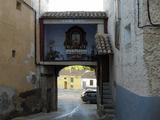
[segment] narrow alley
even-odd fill
[[[160,120],[160,0],[0,0],[0,120]]]
[[[96,104],[87,104],[83,102],[82,101],[80,97],[81,93],[79,90],[64,90],[60,89],[58,92],[59,96],[58,97],[58,110],[57,112],[45,113],[40,113],[38,114],[25,117],[19,117],[12,120],[83,120],[81,119],[88,120],[99,120],[97,119],[96,110]]]

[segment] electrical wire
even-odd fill
[[[151,25],[155,26],[160,27],[160,24],[156,24],[152,22],[150,9],[150,4],[149,0],[147,0],[147,6],[148,18]]]
[[[140,12],[139,8],[140,10],[139,0],[137,0],[138,10],[138,28],[151,27],[160,27],[160,24],[154,24],[151,19],[150,6],[149,0],[147,0],[147,9],[148,17],[150,24],[145,25],[141,26],[140,25],[140,20],[139,22],[140,16]]]

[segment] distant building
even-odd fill
[[[81,83],[82,89],[96,89],[97,87],[97,81],[96,77],[95,72],[86,71],[82,76],[81,79]]]
[[[74,76],[64,75],[60,75],[58,78],[58,82],[57,80],[58,84],[58,88],[63,89],[76,89],[74,90],[78,89],[76,90],[80,89],[78,90],[82,89],[81,86],[81,76]]]
[[[97,85],[97,80],[94,78],[81,78],[81,81],[82,89],[96,89]]]
[[[97,85],[96,80],[95,73],[94,71],[78,70],[66,70],[62,69],[59,74],[58,81],[57,80],[58,84],[58,88],[65,89],[83,89],[92,88],[96,88],[96,83]]]

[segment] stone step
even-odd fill
[[[103,97],[103,99],[112,99],[112,95],[110,94],[104,94]]]
[[[110,86],[110,83],[106,82],[104,82],[103,85],[108,86]]]
[[[100,120],[115,120],[115,115],[113,114],[104,113],[101,117]]]
[[[114,105],[112,104],[103,104],[105,110],[106,109],[114,109]]]
[[[108,117],[109,119],[107,120],[115,120],[115,115],[113,114],[109,114]]]
[[[112,90],[108,89],[103,89],[103,93],[107,93],[105,94],[109,93],[112,93]]]
[[[115,112],[115,109],[105,109],[104,112],[108,114],[113,114],[114,116]]]
[[[112,93],[110,92],[103,92],[103,97],[104,97],[108,95],[112,96]]]
[[[113,100],[111,99],[103,99],[103,103],[106,104],[113,104]]]
[[[103,90],[107,90],[112,91],[111,88],[105,87],[103,87]]]

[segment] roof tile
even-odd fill
[[[58,19],[69,18],[67,19],[72,18],[70,19],[75,18],[94,18],[92,19],[98,18],[102,18],[100,19],[104,18],[108,17],[107,16],[105,12],[97,12],[83,11],[69,11],[65,12],[47,12],[43,14],[41,18],[49,18]]]
[[[95,38],[96,36],[96,44],[97,54],[99,55],[112,54],[113,52],[112,53],[112,48],[110,43],[109,38],[107,34],[96,34]]]

